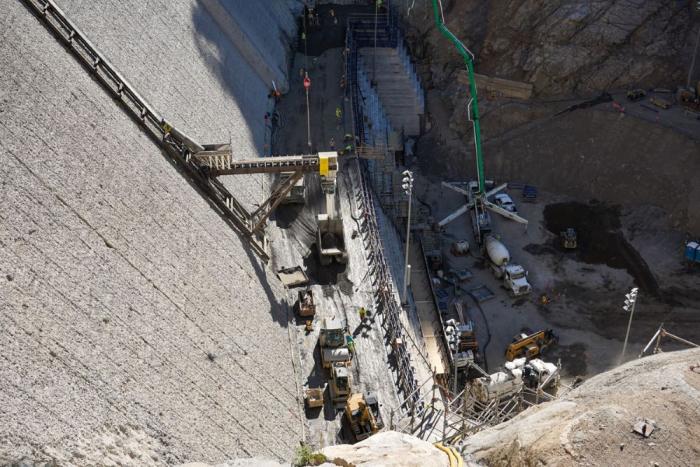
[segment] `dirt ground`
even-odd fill
[[[469,298],[472,316],[478,328],[477,332],[490,372],[504,363],[504,352],[514,335],[522,330],[552,328],[560,337],[560,343],[547,351],[545,359],[554,362],[561,358],[564,383],[577,376],[589,377],[619,364],[628,315],[621,308],[627,292],[634,286],[641,288],[625,360],[634,358],[663,321],[668,330],[691,340],[700,341],[700,316],[696,310],[699,273],[686,273],[683,267],[680,235],[667,227],[658,211],[648,207],[630,208],[583,203],[541,192],[536,203],[521,203],[521,190],[507,190],[518,206],[520,214],[529,220],[529,227],[492,215],[494,230],[511,252],[512,261],[521,264],[528,270],[533,292],[527,297],[511,298],[487,268],[473,237],[470,221],[466,215],[448,224],[444,235],[443,252],[452,268],[469,268],[474,275],[465,289],[484,284],[497,295],[479,306]],[[418,198],[432,205],[434,219],[439,220],[458,208],[465,201],[463,196],[438,184],[437,180],[418,177]],[[558,232],[566,226],[574,227],[579,231],[580,248],[568,253],[560,246]],[[467,239],[471,246],[471,256],[455,257],[449,253],[450,243],[460,239]],[[546,306],[540,303],[541,294],[546,294],[550,301]]]

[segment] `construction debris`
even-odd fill
[[[645,419],[639,420],[633,425],[633,429],[632,431],[646,438],[648,438],[656,428],[656,423],[654,420]]]
[[[284,286],[290,288],[306,285],[309,283],[309,279],[303,269],[299,265],[294,267],[278,269],[278,277]]]

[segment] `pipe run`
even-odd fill
[[[442,34],[453,43],[464,60],[469,78],[469,87],[471,98],[467,107],[467,113],[473,126],[474,141],[476,156],[477,176],[479,187],[479,194],[485,194],[484,179],[484,173],[482,147],[480,128],[480,121],[477,97],[477,91],[474,68],[474,54],[445,26],[441,2],[440,0],[432,0],[434,16],[436,25]]]

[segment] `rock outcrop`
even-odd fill
[[[591,2],[560,0],[543,2],[539,0],[509,1],[468,0],[455,2],[444,1],[447,24],[475,53],[480,73],[530,82],[535,85],[535,93],[541,96],[566,95],[592,95],[602,90],[639,86],[675,85],[686,78],[699,22],[693,25],[689,3],[669,0],[610,0]],[[427,45],[433,65],[431,69],[439,78],[445,76],[442,70],[449,70],[460,65],[459,57],[452,51],[443,52],[443,38],[434,30],[427,35]],[[424,30],[430,24],[425,19],[426,12],[418,10],[412,17],[417,27]]]
[[[430,443],[423,441],[412,436],[396,432],[382,432],[354,445],[341,445],[326,447],[320,451],[327,457],[330,465],[365,467],[421,467],[425,466],[438,467],[450,467],[448,456]]]
[[[510,421],[479,433],[465,440],[464,451],[489,465],[535,466],[544,464],[562,466],[589,465],[695,465],[700,457],[700,446],[696,443],[700,436],[700,349],[663,354],[634,361],[594,377],[561,399],[528,409]],[[634,423],[645,420],[653,421],[654,431],[646,438],[632,431]]]

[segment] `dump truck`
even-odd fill
[[[494,237],[490,235],[485,238],[485,249],[489,264],[495,277],[502,280],[502,285],[513,296],[521,296],[530,293],[532,289],[527,279],[527,271],[520,265],[514,263],[510,263],[510,255],[505,245]]]
[[[313,317],[316,310],[313,297],[313,293],[311,289],[308,288],[298,292],[298,300],[297,304],[298,312],[301,317]]]
[[[558,338],[551,329],[546,329],[531,334],[521,333],[515,336],[512,343],[507,347],[505,356],[507,361],[511,361],[517,358],[522,358],[531,359],[536,357],[542,353],[546,348],[558,342]]]
[[[325,387],[319,387],[315,388],[305,388],[305,400],[307,408],[311,409],[314,408],[323,407],[324,403],[324,395]]]
[[[305,184],[304,177],[301,177],[295,184],[282,200],[280,204],[305,204],[306,200],[306,188]],[[294,175],[294,172],[280,172],[279,182],[283,183],[285,182]]]
[[[379,408],[378,400],[375,393],[355,393],[350,396],[346,402],[344,416],[350,432],[356,442],[361,441],[376,433],[382,429],[384,425]]]
[[[322,365],[325,368],[331,368],[335,363],[347,365],[351,362],[351,353],[347,346],[345,329],[340,320],[336,319],[332,319],[324,318],[319,337],[319,342]]]
[[[330,391],[331,399],[336,409],[341,409],[347,401],[351,391],[351,377],[349,369],[346,365],[338,363],[333,363],[331,370]]]
[[[563,249],[577,249],[577,235],[575,229],[571,228],[568,228],[564,231],[560,232],[560,237]]]
[[[335,218],[331,218],[326,214],[319,214],[317,217],[318,230],[317,231],[317,244],[319,256],[319,260],[322,266],[329,266],[334,260],[342,264],[347,263],[348,256],[345,248],[343,222],[342,219]]]

